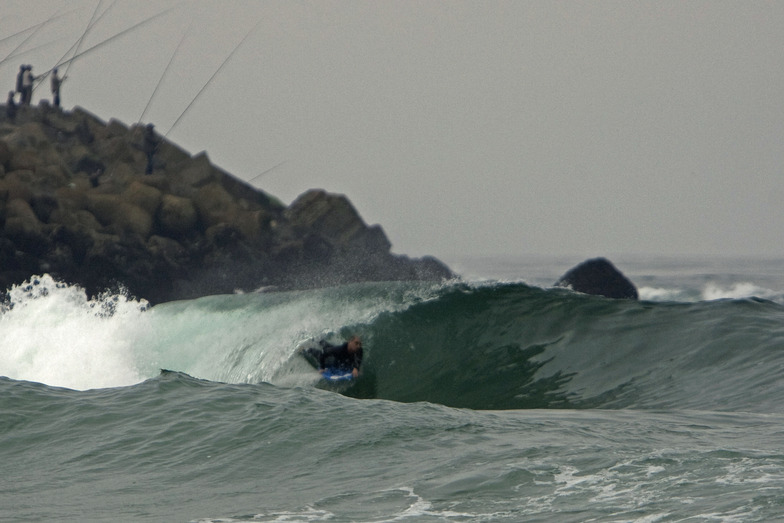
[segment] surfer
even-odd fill
[[[359,336],[353,336],[345,343],[338,346],[334,346],[325,344],[318,356],[319,364],[319,372],[323,373],[326,368],[335,368],[351,372],[354,378],[358,377],[359,371],[362,361],[363,353],[362,342]]]

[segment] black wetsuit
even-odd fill
[[[319,369],[332,368],[336,368],[345,371],[351,371],[355,368],[359,370],[362,360],[363,353],[361,348],[357,350],[354,354],[349,353],[348,348],[348,342],[338,346],[325,345],[319,355]]]

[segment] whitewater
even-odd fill
[[[465,259],[451,265],[464,277],[443,283],[391,282],[357,284],[316,290],[223,295],[154,305],[119,292],[89,299],[82,290],[42,275],[12,289],[0,316],[0,457],[4,472],[0,486],[0,518],[4,521],[475,521],[767,521],[784,518],[784,277],[784,260],[741,259],[725,260],[633,258],[613,261],[639,288],[641,301],[613,300],[550,287],[573,261],[542,257]],[[328,385],[295,351],[301,344],[318,338],[337,342],[355,334],[362,336],[366,352],[361,378],[349,386]]]

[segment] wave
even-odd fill
[[[664,408],[723,410],[777,410],[783,391],[778,382],[778,372],[784,362],[784,308],[775,303],[758,299],[684,303],[657,303],[614,300],[512,284],[477,288],[456,288],[445,293],[436,301],[414,305],[405,311],[381,316],[373,326],[376,340],[372,354],[376,396],[401,401],[429,401],[457,407],[492,409],[527,408]]]
[[[376,398],[404,402],[426,402],[471,409],[595,408],[686,409],[729,411],[781,412],[784,386],[778,378],[784,362],[784,306],[759,298],[680,302],[624,301],[576,294],[562,289],[543,289],[520,283],[385,283],[359,284],[311,291],[215,296],[148,307],[146,303],[115,294],[90,301],[81,290],[43,277],[11,291],[11,306],[0,317],[5,334],[0,346],[0,376],[77,389],[127,386],[157,376],[162,368],[177,370],[200,379],[237,384],[266,382],[281,387],[324,387],[308,364],[295,354],[296,346],[311,338],[343,339],[355,332],[365,339],[366,353],[362,376],[342,394],[359,398]]]

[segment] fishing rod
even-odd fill
[[[29,35],[7,55],[0,61],[0,65],[17,54],[17,51],[32,38],[45,26],[53,21],[73,12],[79,9],[75,9],[64,13],[56,13],[46,20],[27,29],[16,34],[24,33],[23,32],[34,28],[33,32]]]
[[[13,34],[0,39],[0,44],[4,42],[28,31],[44,23],[45,22],[40,22],[37,24],[35,24],[19,31]]]
[[[270,172],[287,163],[287,160],[285,160],[264,171],[259,174],[248,180],[246,180],[246,183],[251,183],[262,176]]]
[[[51,17],[50,19],[36,24],[18,32],[13,35],[7,37],[0,41],[1,42],[19,35],[34,28],[34,31],[29,35],[15,48],[4,58],[0,62],[0,63],[4,62],[11,57],[22,46],[31,38],[36,34],[39,29],[49,21],[53,19]],[[54,14],[53,17],[58,15]]]
[[[84,39],[94,26],[99,21],[115,4],[114,0],[101,14],[97,19],[95,18],[99,8],[103,2],[103,0],[99,0],[94,10],[91,18],[85,30],[76,43],[74,55],[78,54]],[[63,74],[63,77],[65,77],[71,65],[71,61],[66,65],[66,69]],[[71,50],[71,49],[59,59],[57,63],[59,64],[60,62]]]
[[[139,118],[137,124],[141,122],[157,92],[172,63],[175,56],[179,50],[186,37],[190,32],[192,26],[193,20],[191,19],[188,29],[184,32],[177,46],[173,52],[168,63],[161,76],[147,104]]]
[[[103,0],[99,0],[99,1],[88,25],[86,29],[79,38],[57,61],[55,66],[37,77],[33,90],[34,92],[46,79],[55,68],[58,68],[64,58],[69,55],[72,51],[77,52],[84,38],[94,25],[98,23],[103,17],[115,4],[114,1],[96,20],[95,16]],[[67,68],[62,77],[65,78],[68,68]]]
[[[59,38],[32,48],[26,49],[17,53],[13,54],[6,58],[6,60],[10,60],[10,59],[19,57],[26,54],[36,51],[36,50],[44,48],[53,44],[61,41],[66,38]],[[4,62],[0,61],[0,65]]]
[[[128,28],[104,40],[60,63],[59,65],[68,64],[89,53],[134,30],[176,9],[183,1],[168,9],[143,20]],[[52,67],[47,73],[52,71]]]
[[[182,118],[188,111],[194,103],[221,70],[225,66],[235,53],[247,39],[250,35],[258,26],[259,22],[256,24],[235,47],[226,59],[221,64],[206,83],[202,87],[200,90],[172,125],[164,136],[164,138],[167,137],[176,126]]]

